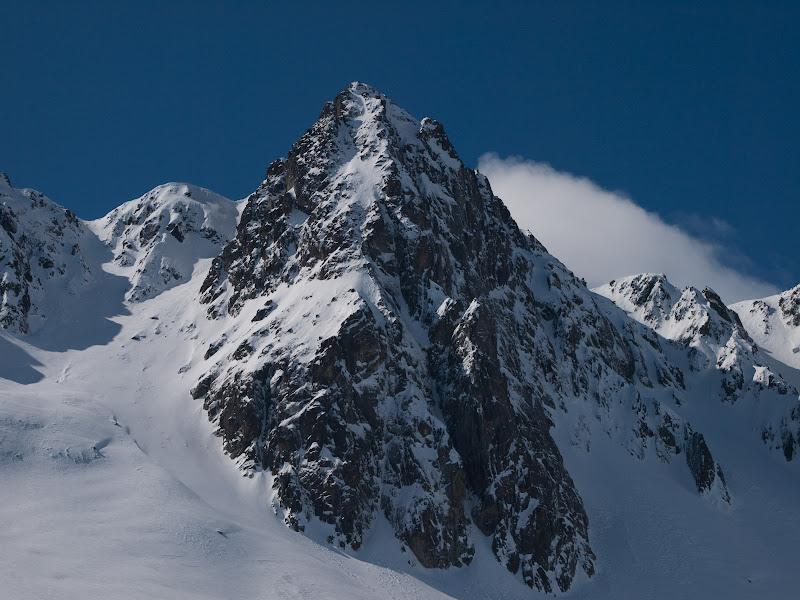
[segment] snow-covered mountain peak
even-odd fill
[[[4,172],[0,172],[0,193],[5,193],[5,190],[12,187],[10,179],[8,175]]]
[[[793,568],[791,552],[798,528],[780,512],[793,505],[800,438],[800,404],[773,357],[762,356],[737,317],[711,289],[675,288],[663,274],[649,273],[614,281],[594,294],[531,235],[523,235],[485,177],[463,165],[438,121],[414,118],[374,88],[355,81],[335,97],[287,155],[272,162],[260,187],[238,204],[190,184],[168,183],[88,224],[33,191],[16,191],[0,177],[0,322],[3,326],[0,393],[0,457],[4,518],[21,524],[0,567],[49,572],[61,586],[65,562],[29,552],[32,543],[70,553],[51,523],[75,521],[66,537],[94,547],[93,558],[118,545],[123,567],[104,579],[125,586],[142,556],[173,596],[187,582],[210,597],[248,596],[267,588],[282,596],[306,596],[330,585],[330,596],[356,597],[329,576],[332,567],[361,581],[358,558],[412,574],[457,597],[523,597],[569,590],[576,597],[637,597],[712,589],[730,597],[787,589],[770,581]],[[772,330],[794,327],[800,288],[752,305],[770,316]],[[31,488],[27,473],[48,463],[40,480],[57,481],[60,493],[45,504],[30,501],[42,488]],[[144,529],[180,542],[143,546],[133,532]],[[53,326],[17,341],[14,337],[45,314]],[[56,516],[53,520],[19,518],[31,505]],[[365,597],[395,596],[396,586],[375,585]],[[134,513],[113,498],[147,499]],[[81,310],[50,312],[74,296]],[[153,580],[152,571],[136,571],[136,582]],[[308,536],[284,537],[284,524]],[[397,597],[421,597],[411,586]],[[65,499],[61,491],[91,490]],[[267,573],[268,585],[248,578]],[[104,526],[90,537],[99,514]]]
[[[589,450],[593,430],[619,444],[638,460],[678,461],[690,470],[693,491],[727,504],[729,497],[722,471],[702,436],[678,410],[685,383],[686,348],[669,347],[669,359],[656,335],[589,290],[535,239],[522,234],[483,176],[464,166],[437,121],[417,121],[378,92],[351,86],[326,105],[318,121],[292,147],[287,158],[273,161],[262,184],[247,200],[236,234],[211,267],[200,291],[216,336],[205,338],[186,375],[195,379],[192,396],[202,400],[229,453],[247,473],[265,469],[274,474],[275,509],[293,529],[323,530],[328,542],[358,550],[380,513],[387,519],[403,550],[427,567],[464,566],[472,561],[476,548],[471,526],[490,538],[496,559],[530,586],[546,591],[567,590],[578,572],[592,575],[595,557],[588,543],[585,512],[550,430],[570,431],[570,444]]]
[[[216,220],[228,218],[235,210],[235,204],[229,200],[204,188],[185,183],[168,183],[159,186],[137,199],[126,202],[98,220],[92,223],[110,236],[120,236],[128,226],[139,225],[154,218],[169,217],[169,223],[181,224],[187,215],[199,228],[212,229]]]
[[[422,139],[436,138],[454,152],[452,145],[447,141],[443,126],[436,120],[429,117],[418,120],[385,95],[368,85],[360,82],[353,82],[337,96],[332,105],[337,116],[345,117],[345,123],[350,119],[357,121],[359,127],[371,122],[382,124],[393,134],[399,137],[391,141],[396,148],[402,150],[405,143],[418,145]],[[380,138],[386,134],[381,132],[381,127],[372,125],[369,129]],[[367,136],[361,134],[360,138],[367,141]]]
[[[587,543],[585,513],[548,430],[549,422],[532,374],[522,372],[519,352],[547,352],[546,333],[513,346],[497,345],[517,327],[535,328],[540,319],[529,289],[533,262],[542,260],[535,279],[551,278],[568,295],[576,284],[557,261],[539,257],[481,176],[463,166],[436,122],[419,122],[375,90],[351,86],[326,105],[318,121],[292,147],[287,158],[273,162],[261,187],[248,198],[236,236],[215,261],[200,291],[224,333],[209,343],[197,370],[193,396],[202,398],[230,453],[247,469],[270,469],[275,475],[275,508],[292,528],[323,527],[330,542],[357,550],[380,513],[388,519],[401,546],[425,566],[443,568],[470,564],[475,552],[472,524],[492,538],[498,560],[533,588],[567,590],[577,570],[592,573],[593,555]],[[622,341],[608,331],[613,367],[629,373]],[[543,497],[537,490],[553,477],[560,481]]]
[[[736,313],[728,309],[714,291],[706,286],[702,291],[690,286],[680,290],[669,282],[665,275],[647,273],[615,280],[603,286],[598,287],[594,291],[612,300],[636,320],[650,327],[664,337],[690,346],[701,346],[707,343],[724,344],[734,333],[745,342],[752,342],[749,335],[742,325]]]
[[[638,321],[655,329],[660,327],[669,320],[672,307],[681,296],[681,292],[669,282],[664,274],[645,273],[613,281],[593,291],[611,299],[621,308],[635,317]]]
[[[800,369],[800,284],[780,294],[761,299],[740,302],[732,305],[731,309],[737,313],[759,346],[781,362]]]
[[[464,168],[439,123],[431,119],[424,119],[420,122],[386,96],[364,84],[354,83],[338,94],[334,100],[326,103],[317,122],[292,146],[286,161],[286,189],[294,194],[299,208],[308,214],[321,200],[316,191],[326,188],[335,170],[339,172],[342,188],[352,189],[358,185],[373,187],[390,178],[401,179],[399,174],[404,164],[411,173],[424,169],[437,171],[429,182],[435,186],[443,171]]]
[[[385,97],[380,92],[370,85],[366,83],[358,81],[354,81],[349,84],[348,85],[347,89],[352,92],[359,95],[366,95],[374,97]]]
[[[131,288],[127,294],[128,300],[139,301],[150,298],[188,279],[197,260],[216,256],[235,231],[238,209],[235,203],[206,189],[184,183],[169,183],[157,187],[138,199],[127,202],[89,225],[114,252],[114,271],[131,279]]]
[[[391,124],[395,128],[404,123],[414,125],[419,129],[419,120],[412,116],[387,96],[367,84],[359,82],[352,82],[331,101],[326,103],[320,116],[320,121],[332,111],[336,118],[342,118],[345,126],[352,128],[353,125],[359,126],[372,122],[382,122]]]

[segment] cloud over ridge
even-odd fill
[[[781,291],[773,285],[724,264],[721,258],[727,250],[725,246],[703,240],[645,210],[623,195],[603,189],[588,179],[557,171],[547,164],[513,157],[504,159],[493,153],[480,156],[478,169],[489,178],[494,193],[503,200],[520,227],[530,230],[554,255],[592,287],[604,284],[613,279],[645,272],[663,273],[677,286],[711,287],[728,303],[771,295]],[[709,226],[719,227],[719,222]]]

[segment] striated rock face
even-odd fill
[[[83,223],[75,215],[34,190],[13,188],[7,175],[0,172],[0,326],[13,333],[32,333],[42,327],[49,314],[48,292],[55,294],[74,294],[92,279],[92,272],[83,255],[82,249],[88,233]]]
[[[126,296],[130,301],[143,301],[190,279],[196,259],[215,257],[234,234],[238,212],[234,203],[208,190],[187,184],[172,183],[160,186],[139,198],[123,204],[104,217],[87,225],[114,251],[113,264],[116,272],[131,279],[131,287]]]
[[[275,506],[290,526],[301,530],[314,521],[328,529],[330,542],[357,549],[381,512],[401,542],[426,568],[468,565],[474,553],[471,524],[489,538],[497,559],[530,586],[548,592],[568,589],[577,571],[593,574],[595,558],[589,543],[589,525],[582,501],[550,432],[567,407],[605,424],[606,432],[643,459],[661,427],[672,432],[661,458],[666,461],[682,452],[701,492],[724,488],[721,471],[704,442],[681,417],[638,393],[657,385],[672,397],[683,389],[682,373],[664,357],[657,335],[630,320],[610,303],[603,304],[533,238],[522,234],[483,176],[463,165],[440,124],[428,118],[418,121],[371,87],[355,82],[324,107],[319,119],[291,149],[287,158],[272,162],[262,185],[247,199],[235,236],[215,260],[201,288],[208,316],[221,322],[225,331],[203,351],[209,368],[192,391],[217,425],[226,450],[246,469],[269,469],[274,476]]]

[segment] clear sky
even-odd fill
[[[94,218],[166,181],[188,181],[238,200],[258,186],[270,161],[283,154],[316,118],[323,104],[354,79],[372,84],[417,116],[440,119],[465,162],[474,167],[486,151],[550,164],[557,171],[587,177],[604,189],[620,191],[642,207],[695,236],[727,250],[722,262],[783,289],[800,283],[800,260],[796,247],[800,210],[800,3],[718,3],[722,8],[651,2],[476,3],[472,2],[288,2],[16,2],[3,1],[0,46],[0,170],[8,172],[15,187],[35,187],[84,218]]]

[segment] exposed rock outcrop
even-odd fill
[[[13,333],[28,334],[40,329],[47,319],[51,307],[47,296],[57,293],[75,294],[93,278],[92,271],[82,252],[88,233],[84,223],[73,214],[37,191],[26,189],[18,190],[12,187],[8,176],[3,172],[0,176],[0,326]]]

